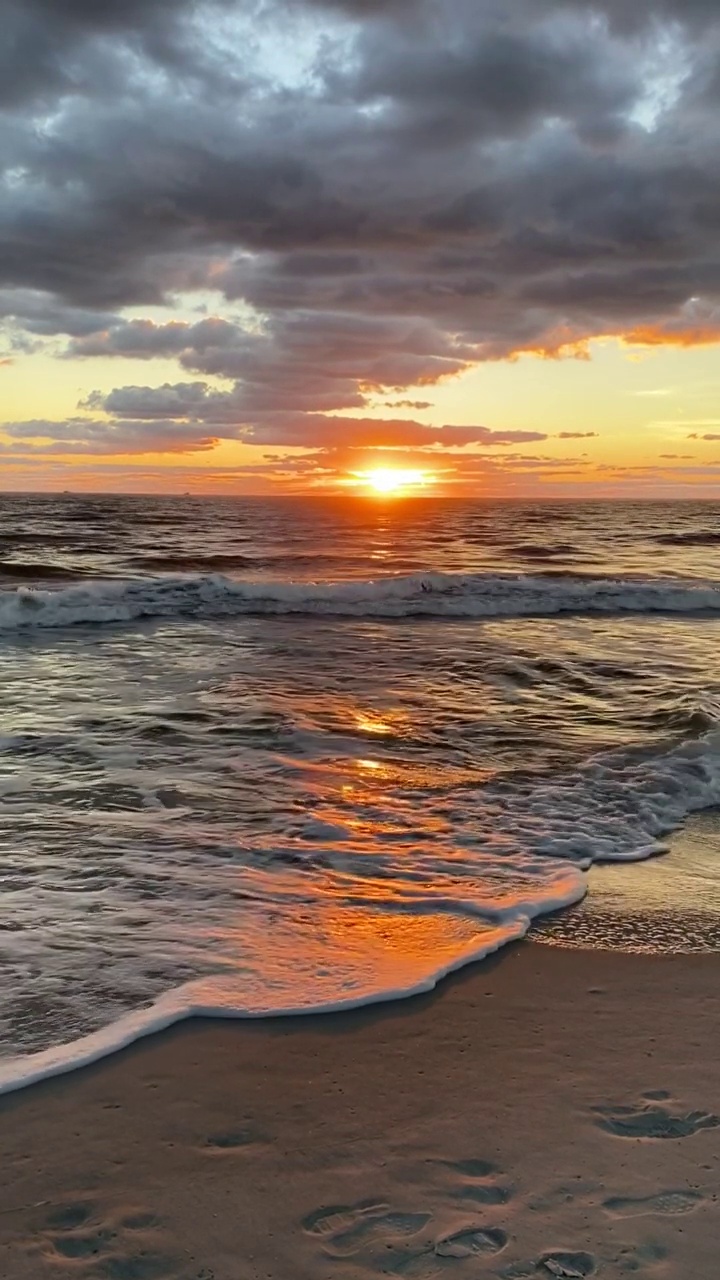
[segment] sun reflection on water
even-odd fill
[[[371,713],[355,712],[354,715],[355,725],[361,732],[366,733],[380,735],[387,735],[393,733],[393,726],[389,721],[384,719],[377,715]]]

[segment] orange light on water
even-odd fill
[[[365,487],[370,494],[385,496],[390,495],[399,495],[427,487],[433,483],[435,478],[431,473],[420,470],[399,469],[387,467],[351,473],[347,483]]]
[[[383,735],[392,733],[393,727],[389,722],[378,715],[356,712],[353,717],[357,729],[363,733],[379,735]]]

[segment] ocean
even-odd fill
[[[336,1010],[429,990],[441,977],[522,937],[557,912],[584,898],[591,865],[652,860],[646,869],[611,868],[612,877],[647,875],[648,895],[668,837],[695,813],[720,804],[720,505],[709,503],[500,503],[441,499],[113,497],[0,495],[0,1091],[85,1063],[193,1013],[254,1017]],[[720,875],[704,861],[693,934],[717,945]],[[577,917],[559,916],[565,942]]]

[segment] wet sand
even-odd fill
[[[0,1100],[0,1276],[5,1280],[246,1280],[370,1280],[379,1275],[466,1280],[472,1276],[645,1276],[652,1280],[717,1280],[720,1248],[720,1083],[718,1017],[720,1010],[720,956],[632,956],[522,944],[446,983],[432,996],[346,1015],[259,1023],[195,1022],[161,1035],[94,1067]]]

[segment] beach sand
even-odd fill
[[[720,1070],[719,1066],[720,956],[653,957],[565,950],[526,942],[451,980],[430,996],[344,1015],[257,1023],[194,1022],[154,1038],[91,1068],[0,1101],[0,1275],[5,1280],[100,1278],[104,1280],[292,1280],[340,1280],[386,1274],[413,1277],[634,1275],[682,1280],[715,1280],[720,1273]]]

